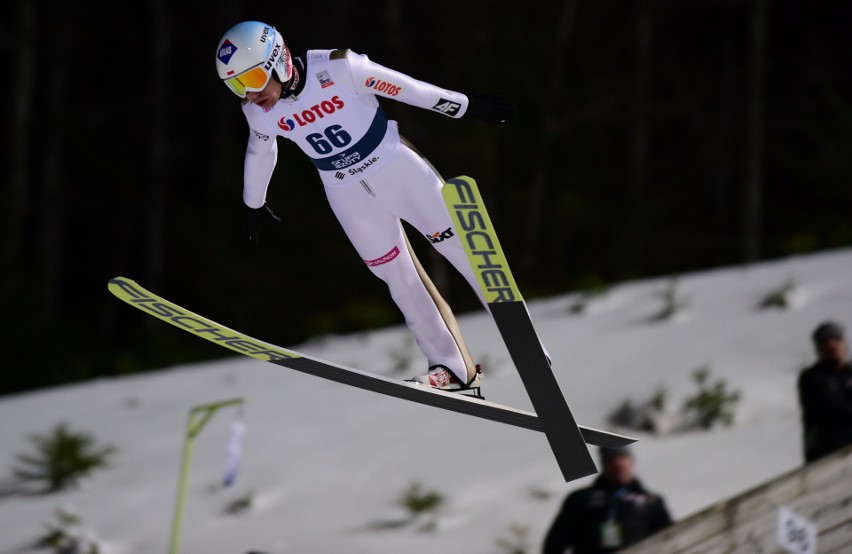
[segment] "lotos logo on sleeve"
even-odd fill
[[[395,96],[399,94],[402,88],[401,86],[398,86],[385,81],[376,79],[375,77],[371,76],[365,82],[365,87],[373,89],[389,96]]]

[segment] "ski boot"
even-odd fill
[[[427,385],[440,390],[465,393],[466,396],[470,396],[482,399],[480,391],[482,372],[481,366],[477,364],[475,367],[476,370],[473,376],[467,383],[463,383],[456,375],[445,366],[441,365],[435,365],[430,367],[428,373],[410,379],[407,381],[419,384]]]

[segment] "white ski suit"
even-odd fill
[[[297,70],[305,85],[297,95],[284,96],[269,110],[246,101],[242,107],[250,128],[244,173],[244,202],[253,209],[263,206],[277,157],[277,135],[296,142],[318,169],[331,208],[357,252],[373,273],[384,281],[430,366],[445,365],[464,383],[470,380],[460,348],[418,273],[404,236],[400,220],[405,220],[431,241],[433,245],[467,280],[474,290],[483,298],[440,193],[443,181],[430,164],[399,137],[397,122],[387,119],[375,96],[381,96],[456,118],[464,115],[469,99],[463,94],[436,87],[370,61],[367,57],[347,50],[312,50],[307,53],[304,70]]]

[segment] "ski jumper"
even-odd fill
[[[301,90],[282,98],[269,110],[246,101],[242,107],[250,129],[244,172],[243,201],[251,208],[262,207],[277,158],[277,136],[294,141],[317,167],[329,204],[353,246],[369,269],[386,284],[430,366],[442,365],[450,369],[465,384],[472,378],[461,350],[417,270],[416,263],[408,247],[400,220],[405,220],[420,232],[464,277],[485,303],[440,192],[444,182],[431,165],[399,136],[397,122],[387,119],[375,96],[381,96],[456,118],[463,116],[469,102],[465,95],[436,87],[370,61],[367,57],[347,50],[312,50],[307,53],[304,68],[297,71]]]

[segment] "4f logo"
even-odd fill
[[[433,244],[439,243],[454,236],[454,234],[451,227],[441,232],[437,232],[431,235],[425,235],[430,241]]]
[[[461,106],[457,103],[446,99],[441,98],[437,104],[431,108],[442,113],[453,116],[456,115],[459,110]]]

